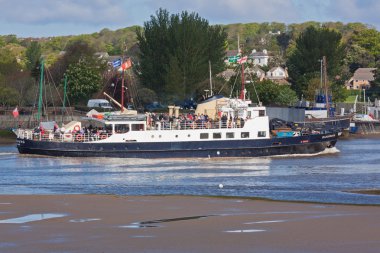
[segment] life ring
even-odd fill
[[[74,128],[75,131],[80,131],[80,126],[79,125],[75,125]]]
[[[82,142],[84,139],[83,135],[78,135],[77,134],[76,139],[78,142]]]
[[[70,134],[65,134],[64,137],[68,139],[71,139],[72,137],[72,135]]]
[[[101,134],[100,137],[101,140],[103,140],[107,138],[107,135],[105,134]]]

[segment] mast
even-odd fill
[[[214,96],[213,95],[212,79],[211,65],[211,62],[209,59],[209,71],[210,85],[210,97]]]
[[[326,106],[327,112],[327,117],[331,116],[330,115],[330,106],[329,101],[328,86],[327,69],[327,65],[326,56],[323,56],[323,77],[325,93]]]
[[[241,99],[245,100],[245,87],[244,72],[244,63],[241,63],[242,70],[241,71],[242,73],[241,78],[242,86],[241,84],[240,99]]]
[[[124,110],[124,75],[125,77],[124,67],[122,67],[122,80],[121,95],[121,112],[125,111]],[[124,59],[123,60],[124,62]]]
[[[67,76],[65,73],[64,78],[64,95],[63,99],[62,114],[62,125],[63,123],[64,114],[65,108],[65,104],[67,93]]]
[[[43,88],[44,70],[44,60],[42,57],[41,61],[40,74],[39,91],[38,111],[37,117],[37,121],[39,122],[41,117],[42,105],[42,98]]]

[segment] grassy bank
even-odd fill
[[[14,133],[9,129],[0,129],[0,138],[14,139],[16,137]]]

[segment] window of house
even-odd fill
[[[201,133],[200,135],[200,139],[208,139],[209,138],[209,134],[207,133]]]
[[[221,133],[213,133],[213,139],[221,139]]]
[[[144,124],[132,124],[132,131],[139,131],[144,130]]]
[[[259,131],[258,133],[258,137],[266,137],[266,131]]]
[[[241,134],[241,138],[249,138],[249,132],[242,132]]]
[[[234,138],[234,132],[228,132],[227,131],[226,136],[227,139]]]
[[[116,124],[115,127],[115,132],[118,133],[127,133],[129,130],[129,124]]]

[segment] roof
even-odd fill
[[[373,81],[374,79],[374,70],[375,72],[376,68],[359,68],[355,71],[353,79],[354,78],[356,80],[364,80]]]
[[[235,56],[239,54],[239,51],[237,50],[227,50],[226,53],[226,57],[230,57]]]
[[[256,52],[252,53],[248,56],[252,58],[253,57],[268,57],[270,56],[266,53],[262,52]]]
[[[260,74],[265,74],[265,71],[260,68],[256,65],[255,66],[246,68],[244,72],[247,73],[254,73],[256,74],[258,72],[262,73]]]
[[[236,75],[236,72],[234,70],[230,69],[226,69],[226,70],[216,75],[219,77],[221,77],[228,81],[232,76]]]
[[[275,67],[271,68],[268,72],[273,72],[278,69],[280,69],[285,72],[285,71],[286,70],[281,67]]]

